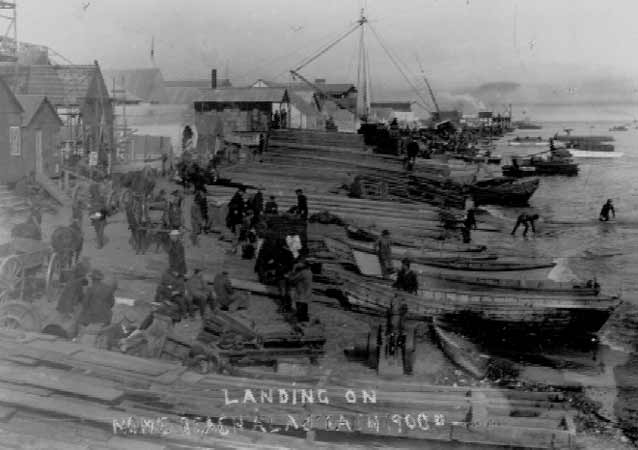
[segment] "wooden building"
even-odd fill
[[[228,88],[209,90],[205,92],[194,102],[195,116],[195,125],[198,135],[198,153],[213,152],[220,137],[228,137],[235,134],[255,134],[268,131],[275,113],[290,115],[290,103],[288,93],[285,88]]]
[[[16,182],[25,175],[27,166],[25,162],[26,158],[22,151],[21,131],[23,120],[23,109],[19,102],[8,86],[7,83],[0,79],[0,183],[4,184]]]
[[[23,170],[25,174],[33,171],[37,174],[41,174],[51,177],[59,176],[61,163],[60,144],[60,133],[63,123],[53,106],[45,96],[18,95],[17,98],[23,110],[21,154],[23,158]]]
[[[105,166],[109,164],[114,152],[114,122],[112,102],[99,65],[96,60],[93,65],[19,65],[16,71],[14,64],[0,64],[0,77],[10,85],[16,87],[15,92],[20,95],[41,95],[47,97],[64,123],[61,133],[61,140],[65,145],[65,155],[73,154],[88,160],[88,154],[92,151],[97,152],[99,163]]]

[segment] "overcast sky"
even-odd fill
[[[97,59],[104,68],[150,67],[151,38],[155,35],[155,60],[167,78],[207,78],[211,68],[218,68],[222,76],[226,66],[235,82],[248,82],[259,77],[286,80],[287,70],[353,25],[360,7],[366,3],[371,24],[386,45],[406,67],[413,81],[419,73],[417,54],[434,86],[442,89],[494,81],[509,81],[562,83],[567,79],[621,77],[638,79],[638,60],[634,51],[638,43],[638,0],[366,0],[93,0],[18,0],[19,39],[49,46],[75,63],[87,63]],[[354,34],[301,72],[309,78],[324,77],[331,81],[354,81],[356,76],[356,39]],[[391,89],[407,86],[370,32],[368,36],[372,83],[377,89]]]

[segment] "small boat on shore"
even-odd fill
[[[582,159],[586,158],[595,159],[608,159],[619,158],[625,155],[621,152],[609,151],[605,150],[601,151],[585,150],[571,148],[566,149],[569,151],[572,157]]]
[[[512,158],[513,165],[502,166],[503,176],[512,176],[518,178],[528,176],[531,174],[546,175],[559,175],[574,176],[578,174],[579,170],[578,164],[574,163],[569,152],[564,149],[558,149],[546,155],[534,155],[529,158]]]
[[[609,129],[609,131],[614,132],[624,131],[628,131],[628,127],[623,125],[619,125],[621,126],[614,126]]]
[[[542,125],[536,124],[527,120],[523,120],[513,123],[513,125],[517,128],[523,130],[537,130],[542,129]]]
[[[549,145],[549,141],[544,140],[540,137],[531,137],[527,136],[523,137],[518,137],[517,137],[508,141],[508,146],[541,146],[545,147]]]
[[[339,268],[324,267],[324,273],[333,280],[337,289],[341,290],[351,306],[383,312],[394,302],[400,301],[407,306],[410,316],[438,318],[446,323],[473,333],[513,338],[514,336],[535,337],[541,339],[556,338],[572,339],[576,336],[583,336],[598,331],[621,302],[618,297],[604,296],[534,296],[502,294],[496,294],[490,291],[429,289],[423,286],[415,296],[392,288],[389,281],[378,280],[368,277],[362,277]]]
[[[449,329],[439,321],[434,319],[432,327],[436,340],[444,354],[455,364],[477,379],[482,379],[486,376],[489,366],[490,359],[489,355],[483,354],[477,346],[460,334]]]
[[[613,142],[615,137],[607,135],[571,135],[571,130],[568,129],[566,134],[562,135],[555,134],[552,138],[557,141],[567,142],[588,143],[592,144],[597,143]]]
[[[591,281],[586,283],[562,282],[558,282],[550,280],[534,280],[514,279],[492,278],[443,273],[429,274],[427,276],[446,281],[467,285],[506,290],[520,290],[535,294],[550,295],[572,295],[597,296],[600,292],[600,287],[595,282]]]
[[[528,204],[529,200],[538,188],[540,181],[538,178],[533,178],[524,180],[508,177],[499,177],[477,182],[470,186],[470,191],[476,205],[491,204],[495,204],[509,206],[524,206]]]

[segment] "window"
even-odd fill
[[[13,156],[21,156],[21,138],[20,127],[13,126],[9,128],[10,134],[10,154]]]

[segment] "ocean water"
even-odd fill
[[[535,212],[541,216],[537,235],[526,238],[501,233],[491,239],[493,244],[524,256],[550,256],[558,259],[566,273],[572,273],[584,280],[595,278],[600,283],[605,294],[620,294],[624,302],[612,315],[599,334],[600,342],[589,355],[562,348],[545,348],[546,354],[551,354],[555,361],[591,361],[586,364],[558,364],[528,360],[523,375],[540,383],[558,373],[562,381],[577,381],[590,388],[591,397],[601,402],[603,415],[620,424],[633,438],[638,438],[638,428],[633,411],[638,408],[638,131],[631,115],[625,114],[625,107],[621,106],[606,115],[600,110],[598,116],[608,120],[570,122],[566,121],[536,121],[544,127],[540,130],[517,130],[498,141],[496,152],[504,157],[503,164],[508,163],[511,155],[528,155],[542,151],[544,147],[513,147],[507,145],[507,140],[517,136],[537,136],[548,138],[558,132],[562,134],[565,128],[573,128],[572,134],[613,135],[616,151],[624,153],[624,157],[613,159],[576,159],[580,168],[580,175],[572,177],[557,176],[541,178],[541,184],[531,200],[529,208],[511,208],[489,207],[489,211],[513,224],[518,214],[524,211]],[[619,224],[598,223],[598,215],[603,204],[608,198],[613,199]],[[572,116],[589,119],[596,116],[597,111],[583,111],[576,108],[562,108],[544,116],[562,119],[572,110]],[[610,132],[609,127],[622,124],[628,125],[630,130],[623,132]],[[550,221],[581,222],[586,223],[557,225],[545,223]]]

